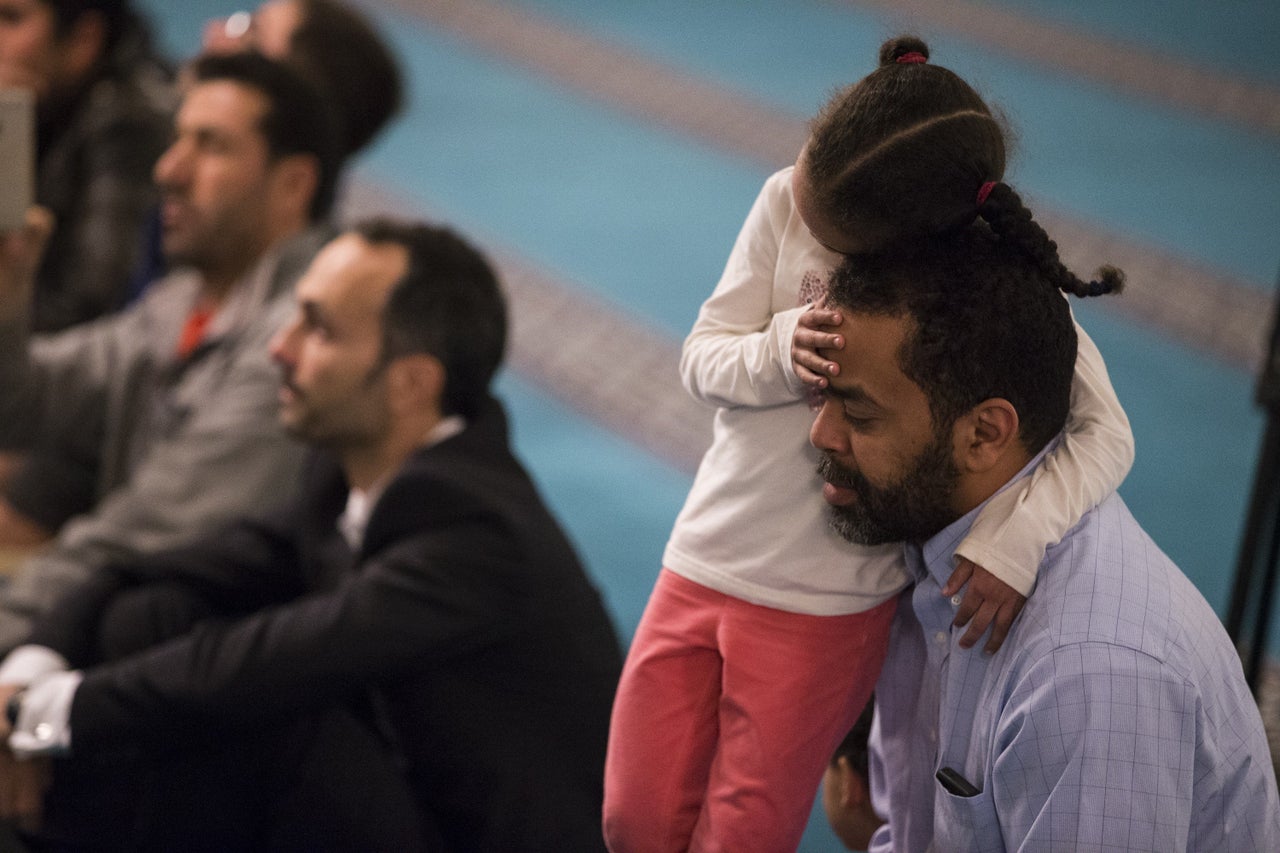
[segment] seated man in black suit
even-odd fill
[[[9,746],[0,758],[0,813],[54,847],[181,849],[444,849],[452,851],[583,851],[604,848],[598,829],[606,729],[620,661],[619,643],[596,592],[556,521],[509,448],[504,413],[487,388],[502,358],[506,329],[503,299],[487,261],[447,230],[374,220],[342,234],[323,249],[296,287],[297,316],[271,343],[283,374],[279,417],[288,431],[320,448],[306,469],[297,504],[269,521],[246,521],[194,546],[111,567],[71,593],[0,666],[0,734]]]

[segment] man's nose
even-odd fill
[[[294,362],[293,355],[293,339],[298,328],[298,322],[292,322],[276,332],[269,344],[269,352],[273,361],[287,372],[291,370]]]
[[[836,413],[836,405],[829,399],[823,399],[816,415],[810,431],[810,443],[817,449],[835,452],[842,452],[841,434],[838,428],[839,419]]]
[[[187,179],[190,169],[190,158],[185,143],[181,140],[176,140],[162,153],[155,166],[153,172],[154,181],[160,188],[171,188],[183,185]]]

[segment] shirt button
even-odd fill
[[[940,645],[945,645],[948,640],[948,636],[946,632],[940,631],[935,634],[935,641]]]
[[[962,596],[959,594],[955,594],[950,600],[951,604],[957,607],[961,604],[962,600]]]
[[[54,732],[54,728],[52,724],[45,722],[37,724],[34,730],[34,735],[38,741],[46,742],[52,739]]]

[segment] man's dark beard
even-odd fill
[[[931,443],[918,454],[910,470],[891,486],[884,488],[873,486],[862,473],[843,468],[830,453],[824,453],[818,468],[819,476],[832,484],[852,489],[857,495],[857,502],[847,506],[830,506],[829,524],[846,540],[861,544],[873,545],[899,541],[924,541],[956,519],[951,503],[960,474],[953,459],[949,431],[935,436]]]

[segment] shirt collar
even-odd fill
[[[358,551],[374,507],[389,483],[394,476],[394,472],[379,480],[366,490],[350,488],[346,505],[342,513],[337,520],[337,526],[352,551]],[[466,420],[457,414],[443,418],[428,433],[423,447],[428,447],[440,443],[464,430],[466,426]]]

